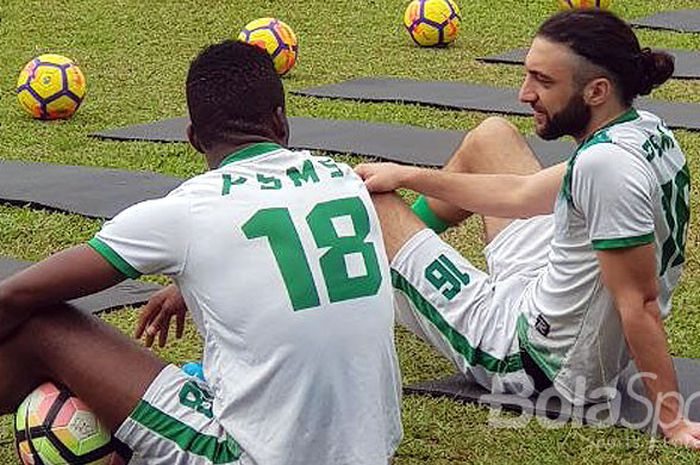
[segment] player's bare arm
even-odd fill
[[[133,409],[149,384],[164,365],[160,360],[126,339],[117,331],[95,318],[86,316],[62,302],[109,288],[126,278],[88,245],[80,245],[54,255],[0,283],[0,366],[6,375],[0,384],[0,411],[6,413],[15,410],[19,402],[41,382],[51,379],[67,386],[87,404],[110,430],[115,431]],[[109,389],[113,395],[103,395]]]
[[[506,218],[527,218],[552,212],[557,195],[560,190],[566,168],[565,162],[529,175],[460,173],[404,166],[391,163],[378,163],[376,164],[361,164],[356,167],[356,171],[363,179],[369,191],[374,193],[389,192],[399,188],[407,188],[450,203],[465,210],[487,216]]]
[[[662,432],[671,442],[700,449],[700,425],[683,419],[683,414],[680,410],[680,400],[677,395],[678,389],[675,371],[669,353],[658,301],[658,289],[654,244],[649,244],[633,248],[599,251],[598,255],[604,283],[612,294],[621,319],[624,335],[639,372],[649,374],[643,377],[648,396],[658,411]]]
[[[79,245],[56,254],[3,281],[0,285],[0,340],[4,339],[35,313],[44,308],[51,308],[55,304],[97,292],[112,286],[126,278],[88,245]]]

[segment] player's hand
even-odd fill
[[[364,164],[356,165],[355,171],[363,180],[369,192],[374,193],[391,192],[400,187],[403,187],[402,183],[407,175],[413,168],[399,165],[394,163],[374,163]]]
[[[171,284],[153,295],[142,310],[139,317],[139,322],[134,336],[139,339],[145,334],[145,345],[150,348],[158,335],[158,345],[163,348],[167,341],[171,320],[175,316],[176,326],[176,338],[182,338],[184,332],[185,318],[187,308],[183,298],[177,286]]]
[[[663,432],[667,440],[672,444],[687,447],[698,450],[700,450],[700,423],[690,421],[683,419],[677,424],[669,428],[664,428]]]

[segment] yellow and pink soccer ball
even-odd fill
[[[100,423],[96,417],[81,400],[73,396],[66,388],[50,383],[45,383],[32,392],[19,407],[15,417],[15,436],[17,449],[22,465],[70,465],[79,464],[102,465],[125,465],[131,456],[130,452],[125,446],[114,439],[109,430]]]
[[[555,0],[560,10],[583,9],[609,9],[612,3],[612,0]]]
[[[423,47],[445,46],[453,42],[458,36],[461,20],[461,15],[458,5],[452,0],[412,0],[406,9],[404,15],[404,25],[415,43]]]
[[[21,71],[17,83],[17,97],[21,107],[35,118],[44,120],[61,119],[69,118],[76,112],[83,100],[86,90],[86,80],[79,67],[71,59],[55,54],[43,54],[31,60]]]
[[[239,34],[238,39],[245,42],[255,45],[267,51],[273,60],[276,71],[279,75],[283,75],[289,72],[294,66],[297,60],[299,51],[298,40],[293,30],[285,23],[277,19],[267,17],[257,19],[247,24]]]

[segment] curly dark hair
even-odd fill
[[[269,137],[273,134],[272,123],[274,113],[278,107],[284,109],[285,101],[283,86],[270,57],[265,51],[255,46],[238,41],[229,40],[206,47],[191,63],[186,82],[187,101],[191,123],[198,140],[205,147],[226,143],[231,134],[248,134]]]

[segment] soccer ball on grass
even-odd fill
[[[297,61],[299,48],[297,38],[294,32],[286,23],[274,18],[261,18],[248,23],[239,34],[238,40],[246,42],[257,46],[267,51],[273,60],[276,71],[279,75],[283,75],[290,71]]]
[[[76,112],[83,100],[86,89],[86,83],[84,75],[73,61],[63,56],[54,54],[44,54],[33,59],[21,70],[17,83],[17,97],[21,107],[35,118],[44,120],[61,119],[69,118]]]
[[[452,0],[412,0],[405,11],[404,16],[404,24],[409,34],[416,44],[427,47],[436,46],[446,46],[455,40],[458,34],[461,21],[460,11],[456,3]]]

